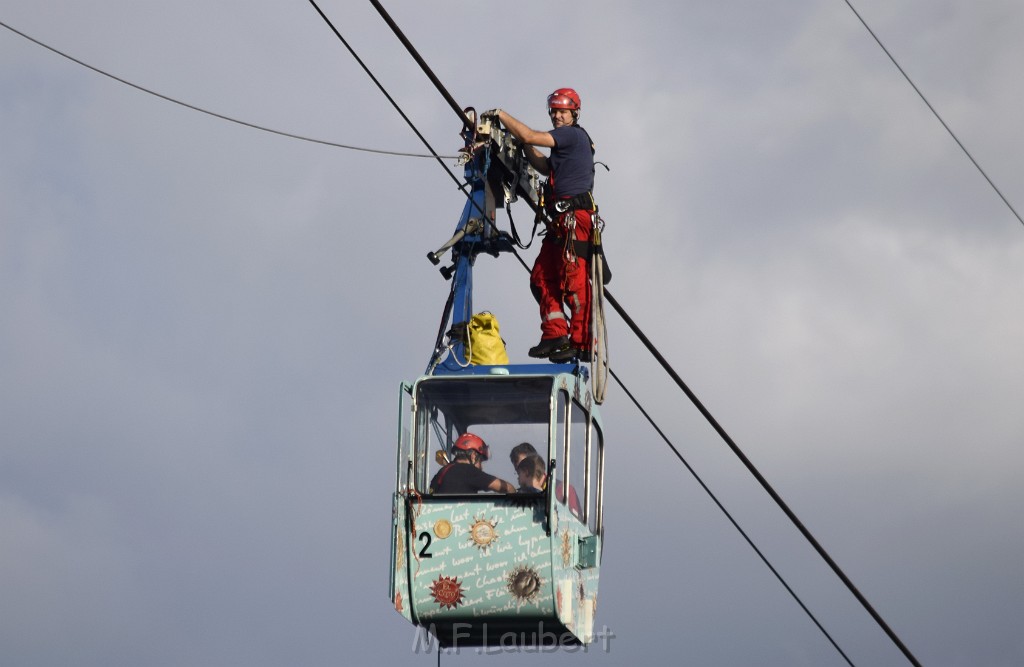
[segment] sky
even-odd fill
[[[450,237],[465,200],[435,160],[359,152],[283,137],[204,115],[112,81],[0,27],[0,652],[13,667],[436,664],[387,597],[398,387],[423,372],[438,328],[448,285],[424,256]],[[595,193],[607,224],[604,240],[614,277],[608,289],[923,665],[989,667],[1024,664],[1024,484],[1024,345],[1024,226],[978,172],[844,2],[612,2],[392,2],[384,4],[460,105],[503,108],[539,130],[547,126],[543,100],[556,87],[575,87],[601,162]],[[441,656],[443,664],[647,664],[821,666],[846,664],[614,384],[603,407],[607,441],[606,535],[597,622],[614,637],[584,653]],[[82,61],[167,96],[246,122],[337,143],[418,154],[426,150],[307,2],[2,1],[0,21]],[[853,4],[1009,201],[1024,211],[1024,134],[1021,129],[1024,6],[1015,0],[860,0]],[[909,664],[613,312],[608,315],[611,366],[856,665]],[[322,1],[323,10],[440,154],[459,149],[459,121],[369,3]],[[497,314],[512,360],[524,360],[540,333],[526,273],[514,259],[482,257],[477,265],[475,307]],[[519,203],[516,224],[528,227],[529,212]]]

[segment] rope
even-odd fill
[[[680,377],[614,298],[611,293],[606,292],[608,301],[629,327],[714,429],[800,532],[880,627],[913,665],[920,667],[920,664],[891,628],[847,576],[844,572],[769,483]]]
[[[460,117],[465,129],[475,133],[475,128],[462,109],[411,43],[381,4],[376,0],[370,0],[371,3],[399,39],[439,92],[452,109]]]
[[[909,84],[975,167],[980,173],[1014,216],[1024,225],[1024,220],[1018,213],[957,136],[901,66],[860,14],[854,7],[849,0],[844,0],[845,3]]]
[[[730,513],[678,450],[653,419],[629,390],[615,372],[609,369],[609,373],[623,391],[658,434],[682,464],[724,515],[802,609],[849,665],[854,665],[809,609]]]
[[[609,371],[607,331],[604,313],[604,260],[601,248],[601,232],[600,227],[603,222],[595,212],[592,235],[592,247],[590,273],[591,295],[590,303],[591,315],[591,367],[592,393],[596,404],[602,404],[606,398],[607,376]]]
[[[364,71],[425,146],[438,163],[449,175],[465,193],[464,185],[444,163],[438,154],[405,113],[351,46],[317,4],[314,0],[309,0],[310,3],[326,24],[341,42]],[[472,196],[468,192],[466,196]]]
[[[266,127],[218,113],[168,96],[117,76],[74,57],[24,33],[1,21],[0,26],[70,61],[117,82],[161,99],[194,111],[250,128],[288,138],[344,149],[394,156],[424,158],[435,158],[435,155],[383,150],[338,143],[295,134]],[[446,159],[458,159],[458,156],[442,156]]]

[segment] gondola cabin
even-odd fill
[[[513,252],[519,240],[496,228],[496,202],[509,204],[521,195],[539,212],[538,177],[512,136],[494,123],[463,132],[466,182],[472,187],[453,237],[438,250],[426,255],[437,266],[450,248],[452,265],[438,269],[452,287],[441,321],[452,328],[439,336],[425,374],[412,384],[402,384],[392,528],[389,594],[396,610],[412,623],[435,636],[443,647],[500,647],[580,645],[592,641],[597,603],[602,530],[603,431],[587,367],[576,363],[509,364],[501,341],[501,361],[477,359],[483,345],[473,343],[472,270],[477,257]],[[430,487],[439,470],[465,466],[454,454],[470,439],[487,460],[479,462],[484,472],[509,482],[501,492],[443,493],[444,486]],[[532,460],[544,482],[521,486],[510,455],[530,446],[542,460]],[[589,368],[604,368],[596,360]]]
[[[597,604],[602,527],[603,435],[598,411],[589,391],[586,368],[574,364],[470,366],[452,371],[441,368],[402,388],[396,482],[394,494],[390,591],[397,612],[432,634],[443,647],[490,647],[579,645],[591,641]],[[455,440],[468,431],[485,441],[490,454],[482,469],[519,487],[510,454],[520,443],[530,443],[546,463],[548,481],[540,491],[494,492],[449,495],[431,492],[430,483],[437,471],[451,462]]]

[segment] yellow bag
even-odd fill
[[[470,356],[470,363],[476,365],[507,365],[509,361],[504,342],[500,337],[498,321],[494,315],[485,311],[472,316],[468,325],[469,339],[468,351]]]

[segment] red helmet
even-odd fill
[[[581,108],[581,101],[579,96],[576,91],[570,88],[559,88],[549,95],[547,101],[548,109],[568,109],[578,113]]]
[[[480,437],[472,433],[466,432],[459,436],[453,445],[453,449],[465,451],[475,451],[479,453],[484,461],[489,460],[489,447]]]

